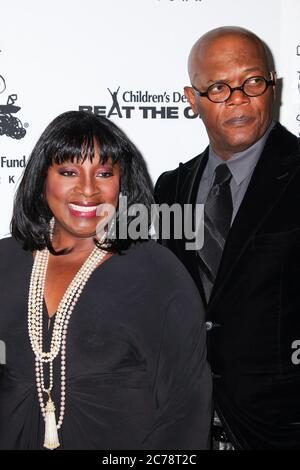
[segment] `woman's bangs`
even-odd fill
[[[104,164],[111,158],[112,160],[112,164],[119,162],[122,153],[120,147],[114,142],[112,142],[106,135],[101,138],[97,135],[87,135],[89,136],[84,136],[80,139],[74,139],[71,141],[62,143],[53,150],[52,164],[56,164],[60,165],[66,162],[84,163],[87,159],[92,163],[96,155],[99,158],[99,163]]]

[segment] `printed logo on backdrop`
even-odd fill
[[[25,127],[29,127],[27,123],[23,125],[21,120],[15,115],[22,109],[16,103],[18,98],[16,93],[8,94],[7,100],[3,99],[4,95],[3,94],[7,89],[7,82],[3,74],[0,74],[0,139],[5,136],[11,139],[19,140],[25,137],[26,133]],[[26,157],[24,156],[16,157],[12,158],[6,155],[0,154],[0,170],[5,171],[0,177],[0,183],[16,184],[18,175],[15,173],[15,169],[24,169],[26,162]],[[12,173],[11,169],[14,169]]]
[[[22,124],[21,120],[14,115],[19,112],[21,108],[15,104],[17,100],[17,94],[10,94],[7,99],[6,103],[3,104],[2,100],[0,100],[0,136],[6,135],[8,137],[15,139],[20,139],[24,137],[26,133],[26,131]],[[6,82],[4,77],[0,74],[0,94],[6,90]]]
[[[121,119],[132,119],[138,117],[144,119],[193,119],[199,117],[190,107],[184,94],[178,91],[167,92],[167,91],[154,92],[147,90],[137,90],[121,89],[121,86],[115,89],[107,88],[107,104],[102,103],[96,104],[89,104],[79,105],[79,110],[92,112],[97,115],[101,115],[108,118],[113,117]]]

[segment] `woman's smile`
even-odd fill
[[[101,204],[97,205],[96,205],[92,203],[82,204],[83,205],[70,203],[68,205],[71,215],[75,216],[76,217],[85,217],[89,218],[96,217],[97,215],[97,211]]]

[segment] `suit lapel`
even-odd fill
[[[217,277],[214,285],[209,304],[209,311],[215,304],[219,298],[247,245],[252,236],[257,230],[280,197],[288,184],[299,165],[299,159],[291,158],[297,150],[297,139],[287,131],[278,123],[271,132],[261,156],[255,169],[243,200],[229,233],[224,249]]]
[[[175,197],[175,201],[179,202],[183,209],[185,204],[190,204],[192,208],[193,216],[195,212],[195,206],[197,199],[197,195],[200,182],[202,175],[208,160],[208,148],[196,158],[194,164],[188,168],[184,165],[180,164],[177,183],[177,193]],[[190,250],[186,250],[185,245],[186,241],[184,236],[182,240],[177,240],[177,252],[181,253],[181,258],[185,260],[185,263],[192,275],[199,289],[202,300],[206,307],[207,304],[199,272],[199,268],[197,256],[198,252]],[[185,210],[184,215],[184,223],[185,225],[188,214]]]
[[[178,193],[176,194],[175,199],[177,201],[181,204],[187,204],[189,203],[195,205],[196,201],[199,184],[204,170],[208,160],[208,147],[203,153],[196,157],[194,164],[188,168],[184,165],[180,163],[179,170],[177,188]]]

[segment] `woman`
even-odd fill
[[[0,299],[0,332],[7,349],[7,363],[1,367],[0,384],[0,449],[39,449],[44,448],[75,449],[199,449],[207,447],[209,434],[211,387],[210,371],[206,361],[203,309],[196,288],[184,268],[171,252],[150,240],[134,240],[135,236],[120,237],[121,217],[119,198],[127,196],[127,207],[141,203],[149,212],[152,201],[151,182],[142,156],[119,128],[107,119],[84,112],[73,111],[59,115],[45,130],[32,152],[16,195],[12,223],[12,238],[0,240],[0,280],[3,294]],[[104,237],[99,240],[99,226],[105,226]],[[116,208],[116,216],[102,208]],[[132,216],[127,219],[127,226],[134,220]]]

